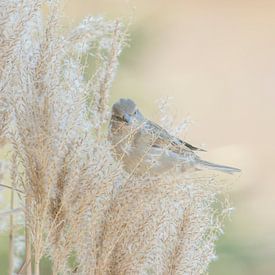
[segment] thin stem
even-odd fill
[[[11,186],[10,186],[3,184],[0,183],[0,186],[3,187],[10,189],[23,194],[23,191],[16,188],[14,188]]]
[[[19,269],[17,273],[17,275],[20,275],[25,274],[26,264],[26,262],[24,261]]]
[[[30,199],[27,195],[26,197],[26,201],[25,206],[26,204],[25,229],[25,245],[26,249],[25,260],[27,266],[26,267],[26,275],[32,275],[31,257],[31,241],[30,230],[28,226],[29,216],[28,218],[30,207]]]
[[[35,273],[33,274],[38,275],[40,274],[39,263],[40,265],[40,259],[37,259],[35,256],[35,264],[34,269]]]
[[[13,274],[14,256],[14,230],[13,226],[14,224],[13,217],[13,213],[11,212],[12,213],[10,215],[9,232],[9,265],[8,274],[11,275]],[[14,209],[14,190],[12,189],[11,191],[10,206],[11,211]]]

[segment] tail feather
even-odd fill
[[[215,170],[231,174],[239,172],[241,172],[241,170],[237,168],[221,165],[217,164],[202,160],[199,160],[198,163],[197,168],[200,169],[208,169]]]

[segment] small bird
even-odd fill
[[[152,175],[159,175],[174,168],[182,172],[207,169],[216,170],[232,174],[241,171],[240,169],[222,165],[215,164],[201,159],[195,152],[204,150],[196,147],[174,136],[157,124],[145,118],[131,99],[121,99],[112,106],[112,114],[109,126],[109,139],[112,144],[115,157],[122,161],[124,168],[128,173],[143,174],[148,172]]]

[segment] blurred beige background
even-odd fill
[[[205,144],[209,152],[204,156],[210,160],[240,167],[243,171],[241,177],[232,181],[233,186],[232,199],[236,210],[225,229],[225,235],[218,243],[218,252],[219,260],[210,267],[210,274],[236,275],[243,274],[275,274],[275,128],[274,124],[275,112],[275,1],[255,0],[212,1],[208,0],[195,1],[175,0],[139,0],[135,1],[115,0],[66,0],[66,14],[72,22],[77,22],[85,15],[101,14],[111,18],[122,16],[127,19],[133,14],[133,23],[130,30],[132,38],[131,47],[126,49],[121,59],[121,65],[113,90],[113,101],[122,96],[135,99],[145,114],[154,120],[156,107],[155,100],[162,96],[173,96],[177,118],[191,117],[194,123],[189,129],[185,138],[195,145]]]

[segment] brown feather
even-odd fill
[[[147,120],[144,126],[143,130],[148,134],[152,136],[152,146],[154,147],[165,148],[179,154],[182,154],[183,152],[204,151],[206,151],[205,150],[195,147],[190,144],[185,142],[178,138],[169,134],[166,130],[155,123],[151,121]]]

